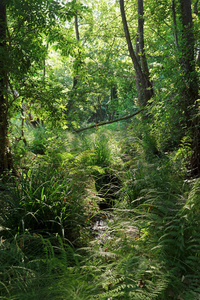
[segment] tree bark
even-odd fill
[[[79,42],[80,38],[79,31],[78,21],[78,17],[76,14],[75,19],[75,28],[76,34],[76,38]]]
[[[193,28],[192,14],[191,5],[191,0],[180,0],[181,16],[182,30],[181,43],[180,48],[181,46],[181,62],[182,66],[184,83],[185,83],[184,90],[184,99],[185,97],[184,109],[189,118],[194,116],[190,116],[190,111],[194,106],[195,102],[198,98],[198,81],[197,74],[195,70],[194,47],[195,42]],[[193,109],[191,113],[193,114]]]
[[[172,13],[173,17],[174,33],[174,39],[176,48],[178,49],[179,45],[178,47],[178,39],[177,26],[176,13],[176,9],[175,0],[172,0]]]
[[[200,174],[200,138],[199,121],[197,101],[198,97],[198,77],[195,69],[194,48],[195,41],[194,36],[192,15],[191,0],[180,0],[181,21],[182,27],[182,34],[180,43],[179,43],[181,51],[181,62],[183,73],[183,80],[184,84],[182,93],[183,105],[183,109],[185,113],[187,119],[186,124],[188,129],[191,133],[192,141],[192,145],[191,145],[193,152],[190,162],[191,174],[192,176]]]
[[[138,0],[138,28],[139,46],[139,52],[141,64],[142,70],[146,77],[149,78],[149,71],[146,57],[145,53],[144,42],[144,13],[143,4],[143,0]]]
[[[43,80],[45,80],[46,74],[46,61],[44,58],[43,65]],[[46,46],[47,52],[48,50],[48,45],[49,47],[48,42]]]
[[[76,13],[75,18],[75,27],[76,39],[79,43],[80,39],[79,28],[78,21],[78,17]],[[77,66],[76,74],[73,79],[73,89],[76,89],[76,86],[78,82],[78,68]],[[78,58],[76,59],[80,60],[81,54],[79,48],[78,50]]]
[[[7,25],[6,18],[6,1],[4,0],[0,0],[0,54],[1,52],[0,59],[0,174],[1,174],[7,170],[9,170],[13,168],[11,153],[9,145],[8,136],[8,105],[7,88],[8,90],[7,81],[6,58],[6,29]]]
[[[196,63],[200,68],[200,43],[198,39],[196,42],[197,55],[196,56]],[[198,4],[199,0],[198,0],[194,3],[193,12],[197,18],[199,12],[198,9]]]
[[[75,90],[77,89],[78,79],[79,78],[78,71],[79,73],[78,67],[78,63],[77,65],[77,69],[75,70],[75,74],[73,78],[73,83],[71,95],[66,108],[67,108],[66,115],[67,116],[69,115],[71,110],[73,109],[74,103],[73,95]],[[76,13],[74,22],[75,28],[76,40],[79,41],[80,39],[79,29],[78,22],[78,17]],[[81,54],[79,49],[78,51],[78,57],[74,59],[77,60],[77,61],[81,59]]]
[[[195,4],[194,2],[194,10],[193,11],[195,15],[198,15],[198,4],[199,0],[196,0]]]
[[[151,98],[153,95],[153,90],[152,85],[148,77],[143,71],[137,59],[137,57],[134,51],[130,36],[130,35],[127,22],[126,17],[124,6],[124,0],[119,0],[122,20],[125,35],[128,47],[129,53],[133,63],[135,71],[136,85],[138,97],[138,102],[140,107],[144,107]]]

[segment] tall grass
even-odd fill
[[[84,221],[83,204],[82,206],[83,196],[82,194],[84,187],[79,180],[79,182],[73,181],[67,172],[65,175],[58,173],[56,169],[48,169],[44,170],[43,167],[38,167],[26,173],[23,172],[17,179],[13,179],[10,184],[11,186],[9,195],[2,200],[4,208],[1,213],[2,222],[2,226],[6,228],[6,232],[13,236],[17,233],[21,234],[27,232],[46,235],[57,234],[72,241],[77,238],[79,228]],[[76,189],[77,184],[79,184],[79,190]]]

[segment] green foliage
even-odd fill
[[[104,169],[113,166],[116,162],[120,163],[119,159],[119,149],[117,141],[115,140],[115,136],[112,135],[112,131],[108,129],[102,128],[96,130],[92,133],[87,134],[87,133],[80,136],[76,136],[73,140],[71,146],[71,151],[76,153],[78,151],[83,152],[79,155],[85,157],[85,163],[93,166],[97,166]],[[85,152],[85,156],[84,155]]]
[[[42,126],[40,126],[40,127],[34,130],[33,131],[34,138],[30,146],[30,151],[34,153],[34,154],[38,154],[42,155],[45,154],[46,148],[47,150],[48,140],[48,136],[46,131],[44,127]]]
[[[13,239],[1,240],[0,249],[0,295],[1,299],[43,299],[47,297],[54,300],[56,296],[61,299],[65,299],[65,292],[60,285],[64,277],[73,279],[73,274],[74,266],[79,267],[79,263],[72,248],[68,245],[63,243],[59,238],[53,240],[45,238],[39,235],[32,235],[29,233],[22,235],[16,235]]]
[[[72,180],[68,173],[63,174],[54,168],[43,165],[33,167],[33,169],[26,173],[22,172],[20,176],[16,181],[12,183],[11,193],[8,198],[2,199],[5,207],[1,214],[3,220],[2,225],[5,229],[5,233],[13,236],[18,233],[25,233],[27,232],[47,235],[58,234],[64,238],[66,238],[73,242],[78,238],[81,227],[85,221],[83,209],[83,199],[81,199],[81,188],[83,192],[84,185],[77,179]],[[78,184],[79,186],[78,192],[76,189]],[[79,196],[77,198],[77,191]]]
[[[160,180],[154,182],[154,189],[149,181],[146,181],[145,195],[136,201],[137,205],[132,209],[121,209],[117,219],[112,220],[109,231],[110,237],[101,245],[101,252],[97,246],[97,249],[91,251],[102,260],[98,264],[104,264],[106,268],[102,273],[100,279],[104,293],[97,296],[97,300],[111,297],[118,299],[167,299],[171,297],[181,297],[188,300],[191,296],[198,299],[199,288],[198,290],[199,267],[194,267],[199,265],[199,244],[198,219],[199,181],[196,182],[189,193],[187,201],[180,197],[180,192],[186,188],[178,189],[175,185],[172,178],[162,184],[162,180],[166,180],[166,175],[169,170],[165,174],[159,173]],[[156,179],[155,175],[149,168],[150,176]],[[190,189],[189,185],[186,190]],[[166,187],[164,190],[164,183]]]
[[[3,242],[0,247],[8,246],[4,255],[16,255],[16,259],[3,258],[1,278],[1,297],[16,297],[16,299],[40,299],[39,293],[41,285],[43,286],[42,297],[48,294],[49,299],[57,297],[64,299],[141,299],[168,299],[171,295],[188,299],[198,297],[199,263],[199,226],[198,211],[199,179],[195,182],[185,181],[185,167],[180,171],[181,163],[185,164],[189,140],[184,138],[182,149],[170,154],[155,153],[156,143],[151,136],[150,126],[146,124],[140,125],[139,118],[135,124],[133,136],[132,128],[114,135],[112,131],[105,129],[80,135],[75,135],[54,130],[54,134],[47,129],[34,129],[36,140],[26,131],[28,143],[33,146],[41,134],[45,148],[45,155],[35,154],[31,163],[27,163],[25,156],[21,161],[20,166],[26,163],[26,170],[22,172],[15,182],[11,181],[7,190],[2,183],[1,189],[5,188],[1,195],[2,208],[1,213]],[[109,173],[119,178],[118,186],[123,185],[122,190],[112,203],[117,207],[103,217],[109,216],[110,221],[101,217],[107,228],[104,232],[94,239],[94,232],[91,228],[97,217],[101,218],[96,202],[99,198],[97,187],[98,179]],[[79,248],[79,256],[74,256],[72,248],[65,244],[72,244]],[[45,272],[44,281],[40,279]],[[107,190],[111,187],[106,182]],[[81,245],[87,246],[80,250]],[[80,264],[76,258],[80,257]]]
[[[45,35],[48,35],[49,30],[58,24],[56,21],[56,17],[69,17],[67,10],[64,13],[64,8],[63,3],[55,1],[48,1],[44,3],[41,1],[27,1],[22,4],[20,1],[9,1],[8,6],[8,19],[10,44],[9,43],[10,51],[9,56],[10,62],[8,71],[12,74],[12,79],[19,78],[17,79],[22,79],[25,74],[33,67],[32,64],[36,63],[37,67],[44,60],[46,53],[46,48],[43,42]],[[69,8],[69,4],[64,7]],[[25,35],[27,39],[24,39]]]
[[[192,150],[191,146],[192,140],[190,136],[188,135],[186,136],[184,136],[180,142],[180,146],[176,152],[174,154],[174,158],[173,156],[174,162],[175,160],[178,165],[178,162],[180,166],[180,170],[186,171],[185,172],[186,174],[187,170],[188,161],[189,161],[192,154]]]
[[[169,104],[167,98],[165,104],[165,99],[162,101],[154,99],[151,107],[150,112],[153,117],[153,121],[151,127],[152,134],[155,138],[158,144],[158,148],[162,151],[169,151],[173,149],[179,145],[180,141],[183,136],[184,132],[181,128],[180,124],[184,124],[184,117],[178,107],[178,102],[177,104],[174,100],[173,104]]]
[[[38,79],[28,77],[24,78],[23,87],[19,90],[21,98],[26,100],[25,106],[26,110],[24,111],[25,119],[29,122],[29,118],[28,114],[32,113],[31,114],[34,120],[38,119],[45,123],[49,125],[51,124],[53,128],[57,127],[58,128],[62,128],[66,127],[66,121],[64,113],[65,105],[66,102],[64,90],[65,88],[62,83],[55,83],[54,77],[45,82],[45,80],[41,81],[41,79]]]
[[[115,124],[79,135],[63,131],[69,126],[76,128],[87,126],[87,122],[97,122],[114,113],[119,116],[130,114],[137,106],[137,99],[132,62],[128,55],[117,1],[85,1],[86,8],[78,1],[50,1],[8,1],[7,14],[8,23],[7,50],[1,53],[7,66],[9,117],[13,118],[10,128],[13,134],[10,147],[15,156],[15,164],[18,168],[17,176],[0,180],[0,219],[1,223],[0,260],[0,299],[144,299],[199,299],[199,263],[199,209],[200,180],[188,180],[187,166],[192,153],[192,136],[186,128],[189,121],[186,115],[188,87],[183,77],[182,62],[183,54],[174,43],[174,34],[176,30],[179,35],[183,29],[180,25],[180,10],[176,9],[178,28],[173,23],[170,1],[145,1],[145,49],[150,69],[150,75],[154,88],[154,96],[146,109],[146,117],[139,115],[127,125]],[[136,2],[131,0],[125,9],[133,42],[137,32],[137,15]],[[27,124],[29,112],[36,119],[41,117],[46,125],[35,128],[23,124],[23,117]],[[111,199],[108,212],[102,212],[96,204],[107,198]],[[198,56],[198,16],[194,15],[196,50]],[[74,28],[74,15],[78,16],[80,36],[78,41]],[[103,233],[93,229],[97,218],[97,228],[103,223]],[[23,102],[27,109],[23,116],[19,116]],[[75,254],[74,246],[79,250]]]
[[[95,139],[94,143],[95,151],[96,156],[95,159],[94,163],[102,167],[107,167],[110,165],[111,161],[111,150],[108,144],[109,138],[109,137],[105,135],[106,134],[100,132]]]

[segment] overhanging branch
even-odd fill
[[[113,123],[120,121],[126,120],[133,117],[134,116],[138,114],[143,111],[145,110],[143,109],[140,110],[130,115],[123,117],[120,118],[115,120],[103,122],[101,123],[97,123],[93,125],[83,128],[79,129],[74,132],[79,133],[86,130],[94,128],[105,125]]]

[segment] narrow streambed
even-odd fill
[[[134,240],[139,238],[140,237],[140,233],[138,228],[134,226],[130,225],[130,223],[128,222],[120,222],[120,224],[114,226],[116,216],[112,213],[113,214],[108,213],[110,214],[103,214],[97,217],[91,228],[92,229],[94,237],[94,239],[99,245],[103,245],[109,240],[115,239],[116,235],[116,231],[119,238],[119,236],[123,239],[125,238],[130,240]]]
[[[103,214],[97,217],[93,225],[92,226],[92,230],[94,234],[95,239],[98,243],[99,244],[103,244],[109,239],[111,239],[111,228],[109,227],[109,223],[112,219],[113,221],[113,216],[109,214],[110,215],[107,215]]]

